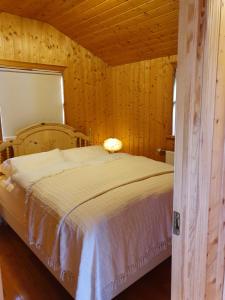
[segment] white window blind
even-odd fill
[[[4,139],[14,137],[18,130],[35,123],[46,122],[64,123],[63,94],[63,85],[62,74],[45,71],[30,71],[14,69],[0,69],[0,105],[1,113],[2,133]]]

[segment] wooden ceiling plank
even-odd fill
[[[37,1],[30,0],[24,1],[14,0],[16,1],[1,0],[0,5],[0,9],[5,12],[9,12],[15,14],[25,17],[29,16],[29,18],[33,18],[32,17],[40,8],[44,8],[44,7],[49,1],[50,0],[43,1],[45,0],[35,0]]]
[[[60,15],[62,16],[69,11],[70,11],[77,8],[80,4],[81,4],[86,0],[75,0],[71,1],[59,0],[51,0],[53,1],[48,1],[48,2],[46,5],[40,8],[38,12],[37,12],[32,16],[38,20],[48,22],[50,18],[53,20],[59,16]],[[47,2],[47,1],[43,1],[46,2]]]
[[[140,35],[131,36],[127,36],[127,38],[125,39],[115,39],[113,44],[102,43],[102,44],[99,43],[98,49],[101,49],[102,51],[106,51],[112,47],[116,45],[123,47],[128,45],[133,46],[137,45],[139,43],[141,46],[145,44],[150,42],[154,42],[157,40],[163,40],[161,41],[167,40],[169,36],[177,36],[176,23],[175,21],[171,27],[172,28],[168,28],[165,23],[165,25],[159,28],[161,29],[157,30],[154,30],[154,32],[146,31],[138,31]],[[142,34],[146,35],[144,39],[142,39]],[[94,46],[95,48],[96,44],[90,44],[90,46]]]
[[[163,50],[164,52],[164,49],[177,48],[177,40],[170,41],[168,41],[159,43],[155,43],[148,46],[150,47],[142,48],[131,48],[130,50],[128,46],[123,52],[120,48],[120,52],[117,51],[117,53],[115,52],[110,52],[103,54],[104,56],[104,58],[109,57],[110,57],[113,59],[119,56],[119,57],[128,56],[132,56],[136,54],[138,54],[141,56],[145,55],[143,54],[148,54],[149,57],[149,53],[151,53],[158,52]]]
[[[88,26],[92,26],[92,30],[94,29],[95,25],[105,24],[105,22],[107,27],[110,24],[106,24],[111,20],[114,20],[114,24],[118,21],[116,19],[121,16],[122,16],[128,12],[141,7],[142,5],[143,7],[147,6],[149,7],[151,3],[156,0],[133,0],[131,1],[125,1],[127,2],[122,1],[122,3],[107,8],[107,10],[97,13],[92,14],[89,19],[85,20],[82,22],[75,22],[72,28],[70,29],[75,30],[77,29],[75,28],[85,28]],[[165,0],[158,0],[158,2],[165,2]]]
[[[173,47],[176,43],[177,39],[173,39],[169,41],[155,43],[149,46],[150,47],[136,48],[131,48],[127,47],[124,52],[124,55],[132,55],[137,54],[142,55],[142,56],[146,54],[147,55],[150,53],[158,52],[162,50],[160,49],[169,49]],[[113,51],[111,52],[101,54],[102,55],[107,56],[107,55],[111,57],[112,59],[118,56],[118,52]],[[122,53],[120,49],[120,55],[123,56],[123,51]]]
[[[160,26],[158,25],[159,23],[157,22],[152,23],[145,27],[146,26],[136,26],[136,30],[134,35],[131,31],[129,31],[119,32],[120,36],[116,36],[117,32],[116,30],[112,36],[112,34],[105,36],[101,39],[97,37],[96,37],[89,41],[90,46],[95,45],[96,45],[96,41],[98,43],[98,47],[101,48],[107,47],[110,43],[110,40],[119,42],[124,43],[122,42],[128,41],[132,42],[138,38],[143,41],[149,37],[150,36],[155,36],[160,35],[162,36],[164,31],[167,30],[173,33],[177,28],[177,19],[171,18],[171,19],[167,21],[170,23],[160,23]],[[139,37],[137,37],[137,33],[141,33]]]
[[[0,0],[0,10],[49,23],[84,47],[88,49],[108,63],[115,65],[141,60],[153,58],[164,55],[172,54],[176,54],[177,48],[178,14],[178,0],[22,0],[16,0],[12,1],[4,0]],[[26,24],[26,22],[21,20],[21,24]]]
[[[131,26],[133,27],[135,21],[135,24],[140,24],[141,22],[145,22],[147,19],[152,18],[159,17],[164,14],[170,12],[174,10],[177,10],[177,6],[172,0],[169,4],[163,5],[164,0],[158,0],[158,7],[153,9],[152,9],[145,7],[146,11],[144,12],[139,12],[134,10],[136,9],[132,9],[122,14],[117,15],[106,20],[104,22],[98,23],[95,25],[91,24],[91,28],[87,25],[79,27],[71,27],[71,31],[75,32],[74,33],[73,36],[75,39],[78,35],[82,35],[85,39],[85,35],[90,35],[90,31],[92,34],[96,33],[100,34],[102,32],[106,30],[113,30],[113,28],[120,26],[124,26],[128,27]],[[77,30],[77,36],[75,33]]]
[[[168,35],[167,39],[160,40],[158,39],[149,40],[149,43],[145,42],[142,46],[140,51],[152,50],[151,49],[153,45],[154,49],[156,46],[163,46],[163,44],[170,43],[175,44],[177,40],[177,33],[173,34]],[[123,50],[120,49],[124,49],[124,51],[129,52],[137,49],[137,45],[138,43],[135,44],[119,45],[116,44],[107,49],[99,49],[97,52],[99,56],[107,55],[113,53],[119,53]]]
[[[159,29],[164,26],[169,26],[171,21],[172,23],[175,19],[177,23],[176,15],[177,17],[177,13],[178,12],[174,11],[160,17],[152,18],[147,19],[142,22],[136,23],[136,26],[132,25],[128,26],[118,26],[113,28],[113,29],[95,32],[91,34],[83,36],[78,37],[77,35],[76,39],[82,44],[84,42],[89,41],[90,45],[93,43],[103,43],[107,43],[111,41],[109,40],[114,40],[116,39],[117,41],[125,39],[129,36],[135,36],[140,30],[147,31],[155,30]]]
[[[125,52],[127,53],[123,55],[118,55],[113,57],[110,55],[104,55],[104,60],[107,64],[112,65],[120,65],[131,62],[136,62],[165,56],[176,55],[177,53],[177,47],[171,46],[169,46],[162,50],[158,50],[150,51],[145,53],[141,53],[137,52],[129,53],[129,51]]]
[[[51,22],[55,24],[57,24],[63,27],[69,25],[71,25],[67,23],[70,22],[71,20],[75,22],[80,22],[78,21],[82,20],[84,14],[89,12],[90,11],[94,11],[92,10],[99,6],[101,5],[101,4],[106,2],[106,0],[86,0],[84,1],[69,11],[66,11],[63,15],[59,15],[56,17],[51,19]]]
[[[110,41],[120,41],[136,35],[141,30],[150,31],[159,30],[164,27],[164,28],[169,26],[170,22],[174,22],[172,21],[178,22],[177,15],[177,13],[178,12],[174,11],[160,17],[149,19],[144,22],[139,24],[137,22],[135,28],[129,27],[129,31],[127,28],[118,27],[120,28],[115,28],[113,32],[111,30],[109,31],[102,32],[101,34],[97,33],[94,34],[96,35],[91,35],[79,38],[76,40],[82,44],[85,44],[87,41],[90,46],[93,44],[98,44],[99,48],[101,44],[110,43]]]
[[[84,24],[93,18],[97,17],[103,18],[100,16],[104,15],[104,13],[113,9],[117,7],[119,8],[123,7],[124,3],[124,0],[108,0],[104,1],[98,5],[95,6],[90,9],[85,11],[81,14],[75,19],[74,18],[72,23],[72,19],[68,19],[64,21],[67,21],[63,23],[62,22],[63,26],[68,26],[70,25],[71,30],[74,30],[75,27],[82,28],[82,26],[87,26],[82,24]],[[140,1],[145,1],[143,0],[137,0]],[[131,2],[127,2],[125,3],[129,3]]]
[[[121,65],[133,63],[146,60],[149,60],[161,57],[168,56],[172,56],[177,54],[177,47],[172,47],[174,48],[163,49],[159,51],[155,51],[144,56],[138,55],[127,55],[119,57],[118,57],[115,59],[108,58],[104,58],[107,63],[112,66],[116,66]]]
[[[104,54],[102,53],[107,53],[109,52],[118,50],[118,53],[124,50],[125,52],[128,48],[130,49],[150,47],[151,44],[153,44],[170,40],[170,39],[177,40],[177,32],[175,27],[174,26],[174,30],[170,30],[165,34],[160,34],[161,31],[152,36],[151,34],[147,33],[145,33],[145,38],[143,41],[141,38],[142,34],[139,35],[141,36],[136,36],[134,39],[130,38],[120,41],[115,40],[114,43],[106,44],[105,45],[96,47],[96,45],[93,46],[89,45],[89,48],[100,56]],[[96,51],[94,50],[97,49]]]
[[[172,28],[165,27],[165,29],[158,31],[154,33],[149,32],[145,32],[145,38],[146,39],[142,40],[141,36],[135,36],[134,38],[121,41],[115,43],[111,45],[112,44],[106,44],[100,47],[99,46],[99,51],[103,52],[103,51],[107,52],[107,50],[112,48],[115,47],[122,49],[123,47],[127,47],[128,45],[132,45],[133,47],[137,47],[137,44],[140,44],[141,46],[142,47],[147,44],[149,45],[149,43],[153,43],[158,40],[160,40],[164,41],[170,39],[170,37],[176,37],[177,39],[177,29],[176,24],[171,27]]]
[[[46,7],[52,2],[49,0],[46,1],[44,0],[37,1],[39,0],[35,1],[31,1],[27,2],[27,6],[26,3],[25,1],[24,3],[26,6],[27,7],[23,8],[24,12],[25,12],[24,16],[29,16],[29,18],[36,19],[37,19],[37,14],[38,16],[39,11],[45,11]]]

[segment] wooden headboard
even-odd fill
[[[56,148],[63,149],[86,146],[90,144],[90,137],[79,132],[77,132],[71,127],[67,125],[54,123],[41,123],[39,124],[35,124],[25,128],[19,131],[15,139],[10,141],[4,142],[0,145],[0,158],[1,162],[11,157],[42,152],[51,150]]]

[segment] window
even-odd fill
[[[2,134],[4,140],[15,137],[17,131],[25,127],[35,123],[46,122],[64,123],[63,77],[61,73],[41,70],[36,70],[28,71],[30,70],[10,69],[0,68],[0,102],[1,116]]]
[[[173,94],[173,101],[172,116],[172,135],[175,136],[175,121],[176,117],[175,119],[176,113],[176,74],[174,78]]]

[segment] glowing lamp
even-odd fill
[[[105,140],[103,145],[106,150],[113,153],[114,152],[119,151],[122,147],[122,143],[119,139],[115,138],[110,138]]]

